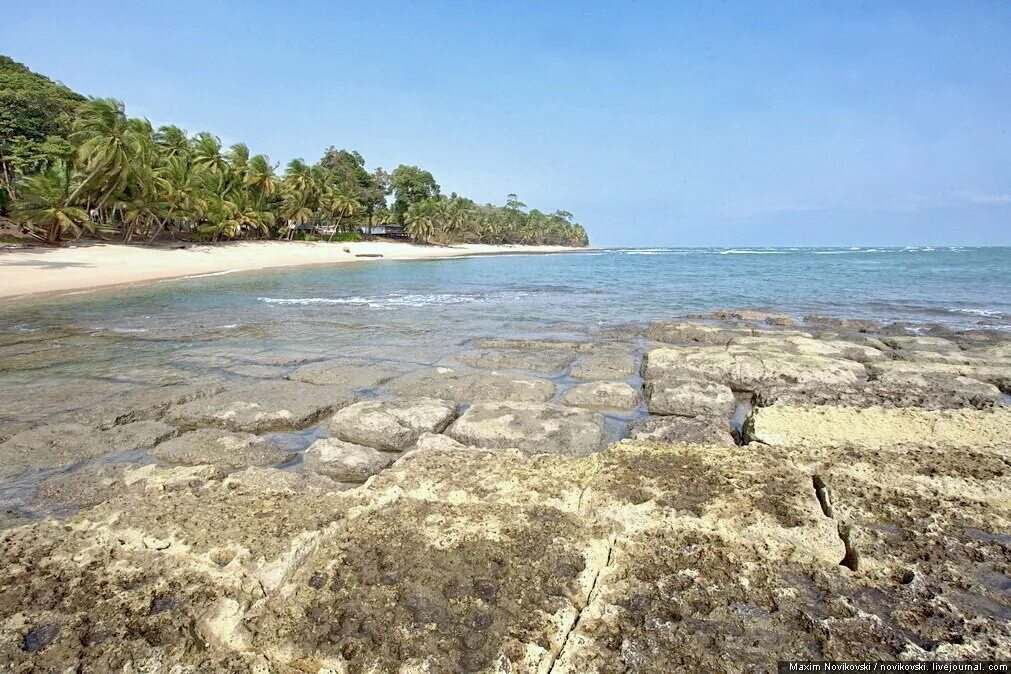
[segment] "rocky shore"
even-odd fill
[[[596,330],[589,339],[480,339],[439,362],[269,353],[239,359],[203,353],[199,375],[162,366],[141,366],[127,378],[25,382],[0,408],[0,661],[10,671],[239,672],[774,672],[780,659],[1011,659],[1011,335],[990,330],[946,330],[813,317],[798,323],[789,317],[748,311],[727,312]],[[0,339],[0,370],[27,373],[49,366],[90,336],[40,332]]]

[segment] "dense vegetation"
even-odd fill
[[[252,153],[244,143],[222,148],[219,138],[207,133],[188,134],[174,125],[154,129],[148,120],[127,117],[123,103],[110,99],[88,99],[0,55],[0,217],[7,218],[31,236],[53,243],[71,236],[118,237],[127,242],[169,236],[213,241],[243,238],[293,238],[313,235],[333,239],[384,224],[400,224],[413,239],[437,243],[467,242],[588,245],[586,233],[565,210],[550,214],[529,210],[511,194],[504,206],[482,205],[454,194],[445,197],[432,174],[415,166],[401,165],[388,174],[380,168],[369,172],[359,152],[329,148],[313,166],[294,158],[280,175],[268,156]]]

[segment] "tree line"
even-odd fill
[[[388,174],[379,167],[369,172],[360,153],[329,147],[314,165],[295,158],[282,171],[264,154],[253,154],[242,142],[225,148],[217,137],[205,132],[190,134],[171,124],[155,129],[148,120],[128,117],[122,101],[84,97],[0,55],[0,215],[34,238],[54,243],[73,237],[117,238],[125,242],[173,237],[204,241],[264,238],[352,238],[381,225],[399,225],[414,240],[442,244],[459,242],[588,245],[588,236],[567,211],[547,213],[529,209],[511,193],[504,205],[480,204],[455,194],[445,195],[431,173],[415,166],[401,165]]]

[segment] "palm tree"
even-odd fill
[[[123,232],[124,243],[129,243],[135,233],[156,227],[154,237],[161,231],[168,213],[167,203],[161,198],[158,190],[160,183],[154,171],[148,167],[141,167],[134,172],[128,195],[116,205],[122,215],[124,225]]]
[[[271,165],[268,157],[259,153],[249,160],[249,164],[245,179],[244,186],[256,192],[260,198],[268,198],[273,195],[277,187],[277,179],[275,173],[275,166]]]
[[[212,173],[223,173],[228,167],[227,163],[221,154],[221,144],[218,138],[206,132],[200,132],[194,137],[191,143],[191,150],[192,162],[194,166],[206,169]]]
[[[174,125],[167,125],[159,128],[153,137],[163,158],[168,159],[180,156],[187,156],[190,150],[189,139],[185,131]]]
[[[344,191],[331,188],[326,195],[325,204],[326,210],[337,217],[337,221],[335,227],[328,240],[331,241],[339,228],[343,217],[351,217],[359,210],[360,204],[355,198]]]
[[[97,208],[103,207],[107,201],[125,189],[136,157],[143,151],[145,133],[150,138],[150,124],[142,120],[127,119],[122,102],[111,99],[91,99],[83,104],[72,127],[71,139],[78,144],[77,158],[86,175],[68,199],[72,202],[83,193],[91,193]]]
[[[70,187],[70,170],[66,163],[59,161],[49,167],[45,172],[31,176],[23,180],[20,191],[21,199],[14,204],[13,213],[15,220],[37,234],[41,232],[45,242],[58,242],[64,230],[71,230],[78,236],[85,230],[94,232],[96,227],[85,210],[79,207],[69,205]]]
[[[405,220],[406,224],[405,231],[410,237],[416,241],[426,241],[433,236],[435,230],[434,221],[432,213],[431,204],[426,202],[420,202],[411,205],[405,214]]]

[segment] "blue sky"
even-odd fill
[[[508,191],[540,209],[573,211],[597,245],[826,245],[1011,244],[1011,2],[760,2],[688,3],[631,1],[477,2],[63,2],[0,0],[0,51],[86,94],[123,98],[130,114],[219,135],[225,143],[239,141],[283,164],[296,155],[315,162],[327,145],[358,149],[371,167],[413,163],[432,171],[445,190],[500,204]]]

